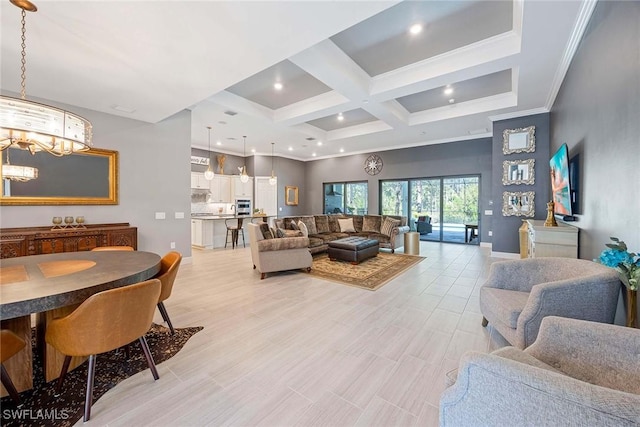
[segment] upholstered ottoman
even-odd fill
[[[331,260],[339,260],[351,262],[352,264],[356,264],[369,258],[377,256],[379,249],[379,242],[376,240],[367,239],[362,237],[349,237],[347,238],[339,239],[328,243],[328,255]]]

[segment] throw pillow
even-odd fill
[[[388,236],[391,237],[392,231],[394,228],[400,226],[401,221],[387,217],[385,217],[380,230],[380,233]]]
[[[340,227],[340,231],[344,233],[345,232],[355,232],[355,230],[353,222],[353,218],[341,218],[337,220]]]
[[[303,237],[308,237],[309,235],[309,231],[306,224],[301,220],[297,224],[299,228],[301,233],[302,233]]]
[[[266,223],[261,223],[260,225],[259,223],[259,228],[262,234],[264,240],[265,239],[273,239],[274,237],[270,228],[268,224]]]
[[[363,224],[362,231],[365,232],[371,232],[380,233],[382,216],[365,215],[363,220]]]
[[[284,229],[285,227],[284,220],[282,219],[275,219],[274,222],[275,227],[278,229]]]
[[[302,237],[302,233],[298,230],[289,230],[279,229],[276,231],[278,239],[279,238],[292,237]]]
[[[291,220],[290,225],[292,230],[299,230],[299,228],[295,221],[296,220]]]

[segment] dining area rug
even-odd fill
[[[373,291],[381,287],[392,279],[416,264],[425,259],[424,257],[397,253],[379,252],[376,256],[363,261],[356,265],[343,261],[338,260],[334,261],[330,260],[326,252],[314,255],[312,267],[309,273],[314,276],[331,281]]]
[[[75,425],[83,417],[87,375],[87,361],[66,375],[60,396],[53,396],[57,380],[45,383],[42,362],[38,352],[34,350],[33,357],[33,389],[19,393],[24,405],[18,409],[9,396],[1,398],[0,425],[8,427],[13,426],[50,426],[63,427]],[[102,395],[125,379],[149,368],[138,341],[129,344],[128,359],[124,347],[97,356],[93,393],[94,404]],[[156,365],[169,359],[179,352],[191,337],[204,328],[200,327],[175,328],[175,334],[171,335],[168,328],[154,323],[145,336]],[[35,344],[35,328],[32,332],[32,343]]]

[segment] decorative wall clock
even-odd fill
[[[377,155],[373,154],[368,156],[364,163],[364,170],[370,175],[376,175],[380,173],[383,167],[383,160]]]

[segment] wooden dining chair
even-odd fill
[[[164,303],[165,300],[170,297],[175,279],[183,256],[177,251],[170,251],[161,260],[161,268],[159,273],[154,277],[161,281],[162,287],[161,293],[157,303],[158,308],[164,320],[168,325],[172,335],[176,333],[170,319]]]
[[[1,382],[11,397],[18,407],[22,406],[22,403],[18,393],[8,373],[3,364],[7,360],[12,357],[20,351],[26,346],[26,342],[20,337],[10,330],[6,329],[2,329],[0,337],[0,358]]]
[[[96,363],[96,355],[122,347],[137,339],[142,347],[147,363],[155,380],[160,378],[144,335],[151,326],[155,309],[161,290],[161,282],[155,278],[144,282],[105,291],[92,295],[70,314],[64,317],[52,320],[46,330],[45,341],[65,355],[61,372],[56,389],[56,395],[60,393],[72,356],[89,357],[84,414],[84,423],[90,419],[92,402],[92,395]]]
[[[99,246],[91,249],[91,251],[134,251],[134,248],[130,246]]]

